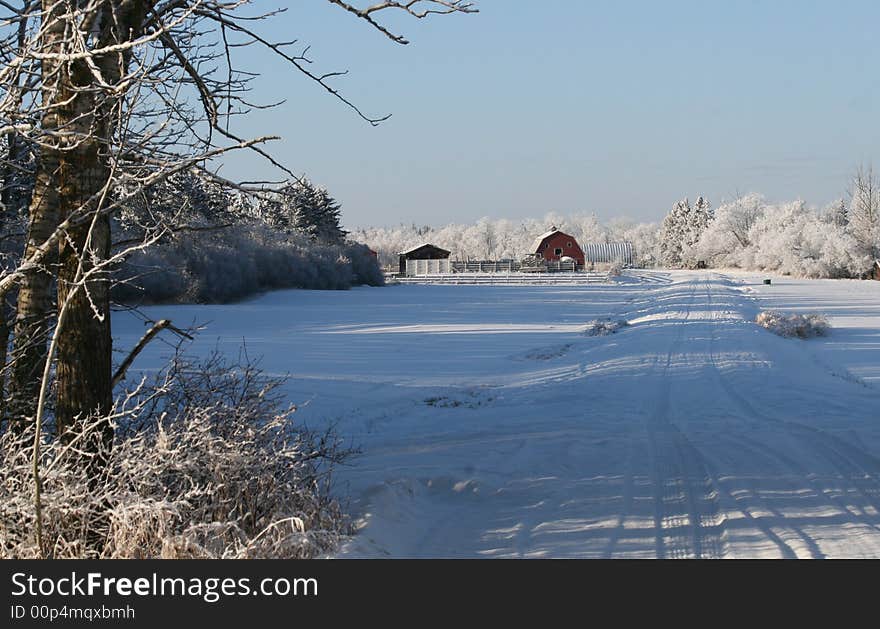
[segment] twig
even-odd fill
[[[157,322],[151,327],[121,364],[113,376],[111,386],[114,387],[125,378],[126,373],[136,358],[156,335],[164,329],[170,329],[180,336],[193,341],[193,337],[182,330],[173,325],[170,320],[164,319]]]

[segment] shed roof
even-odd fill
[[[451,254],[451,252],[430,243],[423,243],[404,251],[399,252],[399,255],[407,255],[415,252],[421,249],[429,247],[437,250],[446,254]]]

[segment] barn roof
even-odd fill
[[[436,246],[430,243],[423,243],[404,251],[399,252],[399,255],[407,255],[415,252],[421,249],[429,247],[437,250],[446,254],[451,254],[451,252]]]
[[[570,236],[559,230],[554,226],[550,230],[543,234],[537,237],[532,246],[532,252],[538,252],[540,248],[543,243],[547,238],[556,234],[562,234],[566,236]]]

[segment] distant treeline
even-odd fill
[[[384,278],[376,259],[365,245],[352,241],[340,225],[341,207],[325,190],[303,179],[257,196],[243,195],[191,171],[172,178],[154,191],[140,206],[127,208],[117,223],[117,241],[145,238],[137,226],[143,224],[142,215],[164,213],[169,217],[169,230],[157,243],[131,254],[118,269],[113,298],[124,303],[218,303],[234,301],[262,291],[287,288],[320,289],[346,289],[356,285],[383,285]]]
[[[450,224],[439,227],[407,225],[392,228],[372,227],[354,230],[355,237],[377,251],[382,266],[394,267],[398,253],[426,241],[451,251],[453,259],[466,260],[521,259],[530,252],[535,238],[553,225],[575,237],[581,244],[625,241],[634,244],[634,265],[642,267],[685,268],[735,268],[817,278],[857,278],[866,276],[880,255],[880,185],[870,168],[859,170],[853,178],[847,197],[822,208],[811,207],[802,201],[771,203],[759,194],[749,194],[722,203],[715,209],[705,197],[699,197],[692,205],[687,199],[677,202],[661,223],[638,223],[625,219],[614,219],[604,224],[593,214],[560,215],[555,213],[519,221],[482,219],[472,224]]]

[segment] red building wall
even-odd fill
[[[562,257],[567,256],[576,260],[579,265],[585,266],[585,257],[584,253],[574,238],[562,232],[556,232],[543,240],[537,252],[541,254],[544,260],[551,261],[558,261]],[[556,251],[562,250],[561,254]]]

